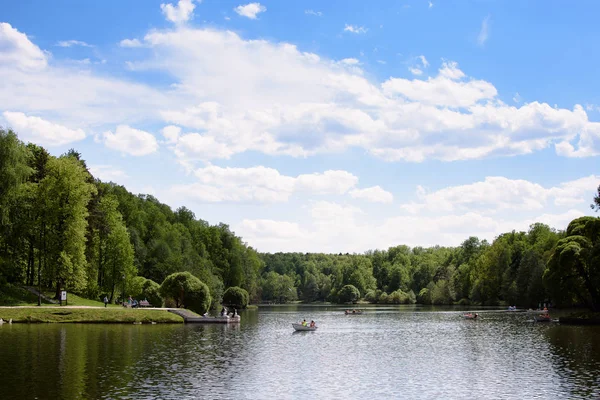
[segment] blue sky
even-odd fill
[[[396,245],[457,245],[471,234],[490,240],[502,232],[525,229],[538,220],[561,230],[575,217],[595,214],[588,208],[600,180],[600,82],[597,78],[600,32],[594,19],[600,5],[590,0],[567,5],[543,2],[467,1],[264,1],[254,3],[210,0],[97,2],[19,0],[3,2],[0,15],[0,125],[14,128],[23,140],[38,143],[57,155],[73,147],[81,152],[95,176],[122,184],[135,193],[150,193],[175,208],[183,204],[211,223],[224,222],[259,251],[357,252]]]

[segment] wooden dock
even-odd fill
[[[217,323],[222,324],[239,323],[241,319],[239,315],[237,315],[234,317],[229,316],[221,317],[207,317],[199,316],[184,309],[169,309],[168,311],[175,314],[180,316],[184,319],[184,323]]]

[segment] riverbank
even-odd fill
[[[562,324],[573,325],[600,325],[600,313],[596,312],[580,312],[564,317],[560,317],[558,321]]]
[[[140,323],[144,324],[159,323],[183,323],[183,318],[179,316],[169,312],[165,309],[142,309],[91,307],[54,307],[47,306],[43,307],[0,307],[0,317],[6,322],[12,319],[12,323],[131,323]]]

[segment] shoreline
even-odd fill
[[[100,324],[104,323],[113,324],[183,324],[185,320],[181,317],[168,311],[168,309],[138,309],[111,307],[110,308],[87,306],[47,306],[43,307],[33,306],[17,306],[13,307],[0,307],[0,317],[6,325],[11,319],[13,323],[83,323]]]

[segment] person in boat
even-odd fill
[[[307,326],[307,323],[305,319],[304,319],[301,324],[303,325],[301,326]]]
[[[227,315],[227,311],[225,307],[223,305],[221,312],[221,317],[223,317]]]
[[[310,324],[310,328],[314,328],[315,327],[315,323],[314,320],[311,320]]]
[[[479,316],[477,315],[479,314],[475,313],[473,318],[475,319]]]

